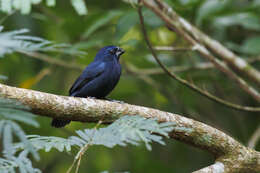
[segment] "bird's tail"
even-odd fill
[[[65,126],[70,123],[70,120],[65,120],[57,119],[53,119],[51,123],[52,126],[57,128],[61,128]]]

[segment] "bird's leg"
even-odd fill
[[[107,98],[104,98],[104,100],[107,100],[112,102],[121,103],[122,104],[126,102],[124,102],[119,100],[115,100]]]

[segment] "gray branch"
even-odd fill
[[[146,107],[107,101],[87,98],[78,98],[62,96],[36,91],[7,86],[7,85],[0,84],[0,95],[5,98],[15,99],[28,106],[31,108],[31,112],[35,113],[41,116],[47,116],[53,118],[57,118],[85,122],[96,122],[101,120],[105,123],[111,122],[123,115],[137,115],[149,118],[155,118],[162,122],[175,122],[174,130],[169,134],[172,138],[205,150],[215,155],[218,162],[224,164],[224,172],[242,172],[245,170],[253,172],[260,172],[260,153],[244,146],[226,134],[212,127],[197,121],[172,113],[162,111]]]

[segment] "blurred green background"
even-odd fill
[[[124,101],[131,104],[141,105],[175,113],[206,123],[225,132],[246,145],[250,137],[259,125],[260,118],[258,113],[251,113],[232,110],[209,100],[188,89],[164,74],[145,75],[139,74],[130,69],[134,66],[139,69],[149,69],[158,67],[147,48],[143,39],[135,6],[117,0],[99,1],[87,0],[88,15],[79,16],[68,1],[58,0],[55,7],[47,7],[44,3],[34,6],[30,15],[21,15],[18,11],[11,15],[1,14],[1,18],[7,17],[2,24],[6,31],[26,28],[30,29],[30,35],[38,36],[59,43],[68,43],[72,45],[69,50],[80,49],[88,54],[82,56],[70,55],[62,53],[43,53],[54,59],[58,59],[70,64],[78,64],[84,67],[91,62],[99,49],[107,45],[119,45],[127,51],[120,60],[123,66],[123,74],[118,85],[108,98]],[[213,38],[219,41],[239,55],[248,60],[260,56],[260,0],[166,0],[170,5],[181,15]],[[134,147],[132,146],[109,149],[102,147],[94,147],[90,148],[82,161],[80,172],[100,172],[106,170],[111,172],[126,171],[136,173],[151,172],[149,173],[166,172],[187,173],[203,167],[213,162],[214,158],[208,153],[172,139],[166,139],[166,146],[154,144],[151,152],[147,151],[145,146]],[[8,80],[2,82],[9,85],[26,88],[62,95],[68,95],[68,91],[71,85],[80,73],[81,71],[47,63],[23,54],[16,53],[7,55],[0,59],[0,74],[7,76]],[[190,69],[183,72],[179,72],[178,75],[193,82],[206,89],[213,94],[226,100],[242,105],[255,106],[260,105],[239,88],[234,82],[214,68],[205,70]],[[190,47],[188,43],[165,26],[163,22],[147,9],[144,9],[145,20],[149,35],[154,46]],[[40,168],[43,172],[54,173],[64,173],[72,163],[76,150],[70,155],[53,150],[48,153],[41,152],[41,161],[34,162],[34,166]],[[43,117],[37,117],[41,126],[37,129],[21,124],[28,134],[35,134],[67,137],[73,134],[75,130],[93,126],[93,124],[84,124],[77,122],[72,123],[64,129],[55,129],[50,126],[51,119]],[[204,58],[194,51],[184,50],[186,51],[158,51],[161,60],[168,66],[191,66],[198,63],[206,62]],[[260,69],[260,62],[256,61],[252,64],[255,68]],[[259,143],[255,149],[260,150]]]

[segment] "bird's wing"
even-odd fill
[[[103,73],[105,68],[105,64],[103,63],[98,62],[94,62],[90,64],[87,67],[80,76],[79,76],[70,89],[69,92],[70,95],[78,90],[80,90],[82,87],[95,78],[99,76]]]

